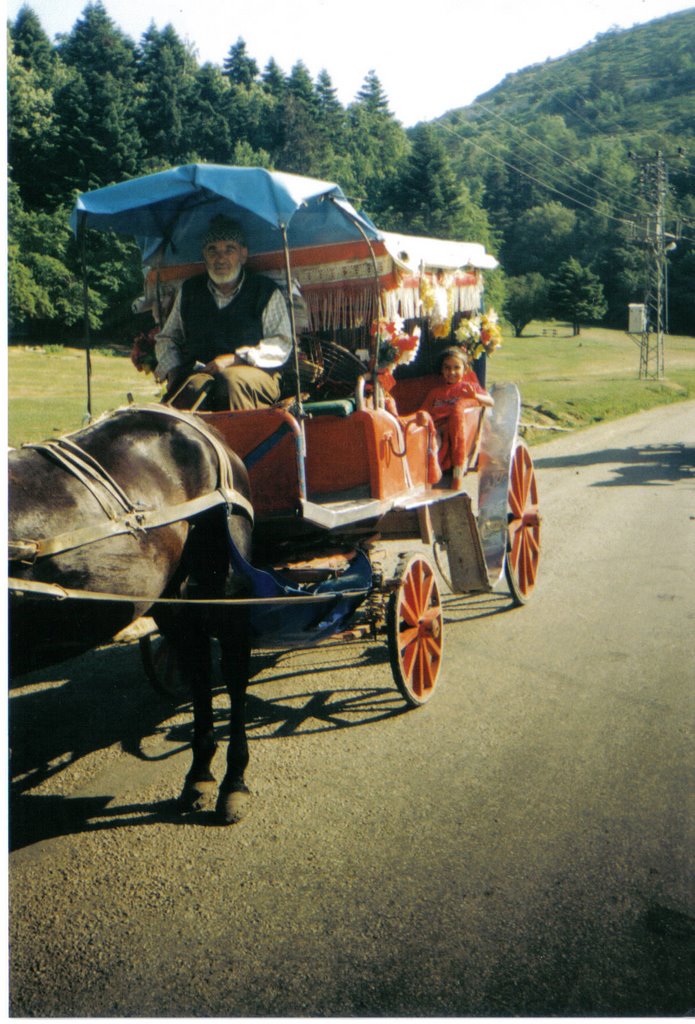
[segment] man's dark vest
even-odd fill
[[[239,293],[226,307],[219,309],[208,287],[208,275],[200,275],[183,282],[181,297],[181,314],[184,328],[186,356],[192,361],[196,359],[206,364],[217,356],[235,352],[239,347],[256,345],[263,337],[262,314],[272,294],[277,290],[277,286],[268,278],[245,271],[245,278]]]

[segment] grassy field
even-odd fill
[[[670,336],[665,339],[665,377],[661,380],[639,380],[639,346],[624,332],[596,328],[584,328],[579,336],[573,337],[569,325],[530,324],[520,339],[505,336],[503,345],[488,361],[488,385],[497,381],[514,381],[519,385],[523,401],[522,422],[525,437],[531,444],[554,435],[549,427],[575,430],[599,422],[619,418],[653,406],[695,397],[695,338]]]
[[[553,324],[531,324],[519,340],[509,336],[488,363],[488,382],[515,381],[520,387],[523,403],[522,420],[525,435],[530,444],[554,435],[548,428],[578,429],[596,422],[618,418],[652,406],[695,397],[695,338],[668,336],[665,345],[665,379],[639,381],[639,348],[626,333],[585,327],[579,337],[572,337],[569,326]],[[83,423],[87,405],[85,354],[79,348],[9,346],[8,355],[8,441],[13,446],[77,430]],[[129,392],[136,401],[156,401],[161,393],[152,376],[135,371],[126,349],[94,350],[92,354],[92,414],[96,416],[126,403]]]
[[[37,441],[79,429],[84,420],[87,408],[87,382],[85,353],[81,349],[57,346],[37,347],[10,346],[8,353],[8,443],[15,446],[28,441]],[[91,401],[93,417],[127,403],[129,392],[137,402],[157,401],[161,390],[151,375],[137,372],[130,360],[128,351],[106,350],[107,355],[95,348],[92,352]]]

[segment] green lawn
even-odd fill
[[[60,435],[81,428],[87,410],[87,382],[85,352],[75,348],[48,346],[48,351],[35,347],[10,346],[8,353],[8,440],[10,445],[16,446],[27,441],[35,441]],[[161,391],[152,376],[137,372],[130,360],[127,350],[106,355],[96,350],[92,351],[91,401],[93,417],[127,403],[129,392],[137,402],[157,401]]]
[[[695,337],[667,337],[665,347],[665,380],[639,381],[639,349],[633,340],[622,332],[590,328],[583,329],[579,337],[572,337],[569,326],[553,324],[531,324],[520,339],[505,335],[503,345],[488,362],[488,382],[515,381],[521,389],[523,405],[522,418],[526,438],[532,443],[554,435],[546,429],[532,429],[532,425],[576,429],[604,420],[619,418],[639,410],[695,396]],[[83,423],[87,405],[85,353],[76,348],[10,346],[8,352],[8,438],[11,446],[77,430]],[[136,401],[156,401],[161,393],[152,376],[136,372],[126,350],[94,350],[92,354],[92,415],[97,415],[126,403],[129,392]]]
[[[548,439],[554,432],[540,428],[555,427],[576,429],[602,421],[619,418],[656,405],[665,404],[695,396],[695,338],[670,336],[665,339],[665,377],[661,380],[639,380],[639,347],[626,333],[599,328],[583,328],[579,336],[573,337],[570,328],[564,325],[531,324],[520,339],[505,336],[503,345],[488,361],[488,384],[498,381],[516,381],[519,385],[523,401],[522,421],[526,438],[531,442]]]

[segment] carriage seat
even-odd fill
[[[400,416],[409,416],[421,409],[428,393],[436,387],[441,386],[442,380],[439,374],[431,374],[423,377],[404,379],[397,379],[391,393],[397,407]]]

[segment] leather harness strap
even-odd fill
[[[131,595],[90,591],[64,587],[59,584],[39,582],[10,577],[7,582],[10,593],[20,598],[27,597],[63,600],[67,599],[123,603],[193,606],[242,607],[266,606],[290,604],[294,606],[300,603],[315,604],[336,603],[345,598],[364,596],[366,591],[360,589],[316,594],[308,592],[304,593],[282,594],[264,597],[184,598],[171,598],[148,595]]]
[[[194,499],[160,509],[137,510],[108,522],[69,531],[44,540],[9,542],[10,561],[34,562],[39,559],[60,553],[116,536],[129,533],[134,535],[191,518],[218,505],[225,504],[240,508],[245,514],[249,514],[249,503],[239,495],[230,504],[228,495],[216,490]]]
[[[15,539],[9,543],[9,560],[32,563],[36,560],[119,535],[130,533],[134,535],[191,518],[221,504],[240,510],[254,523],[254,514],[252,504],[234,488],[232,467],[227,452],[222,443],[199,419],[181,411],[159,406],[129,406],[123,411],[157,413],[185,422],[194,427],[212,446],[218,460],[218,485],[215,490],[193,499],[159,509],[148,508],[142,502],[134,503],[99,462],[68,438],[23,446],[34,449],[54,459],[84,484],[97,500],[109,518],[111,522],[71,530],[50,538],[38,540]]]
[[[52,458],[80,480],[100,504],[109,518],[114,519],[122,512],[130,512],[133,508],[133,504],[127,495],[99,462],[83,449],[67,438],[23,445],[23,447],[35,450]]]

